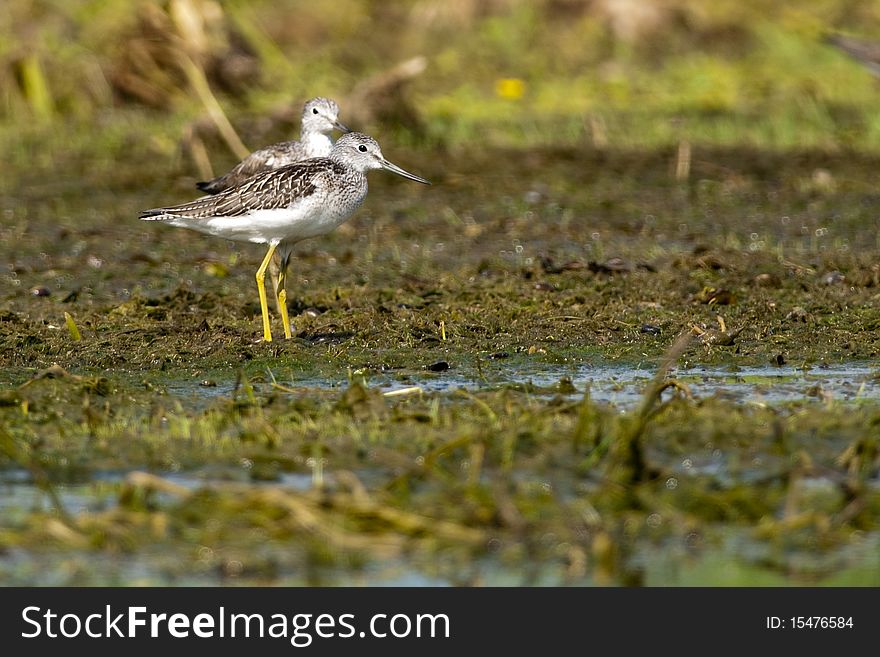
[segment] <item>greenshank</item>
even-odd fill
[[[197,188],[209,194],[216,194],[228,188],[237,186],[252,176],[260,172],[279,168],[309,158],[329,156],[332,146],[330,135],[334,129],[346,133],[350,130],[338,121],[339,108],[336,102],[327,98],[317,97],[306,102],[303,109],[301,127],[301,137],[299,141],[285,141],[268,146],[252,153],[224,175],[205,182],[197,182]]]
[[[264,341],[272,341],[265,287],[265,274],[274,252],[278,250],[281,262],[278,281],[275,291],[286,337],[291,338],[291,329],[287,310],[285,281],[293,245],[300,241],[328,233],[346,221],[362,203],[368,193],[367,172],[376,169],[384,169],[419,183],[430,184],[427,180],[408,172],[385,159],[377,142],[367,135],[351,132],[344,135],[334,144],[328,157],[310,159],[258,174],[213,196],[206,196],[185,204],[148,210],[140,212],[139,219],[159,221],[232,240],[268,244],[269,248],[256,274],[262,318]]]

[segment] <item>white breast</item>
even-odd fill
[[[301,142],[307,157],[326,157],[330,152],[332,148],[332,142],[329,136],[318,133],[311,133],[304,137]]]
[[[230,240],[263,243],[286,241],[293,242],[326,234],[342,224],[359,206],[366,194],[343,205],[327,203],[322,194],[315,194],[286,208],[256,210],[244,215],[195,219],[176,216],[170,216],[167,222],[175,226],[184,227]]]

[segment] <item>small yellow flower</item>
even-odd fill
[[[496,93],[499,97],[511,100],[518,100],[524,95],[525,89],[525,83],[522,79],[514,78],[503,78],[496,81],[495,86]]]

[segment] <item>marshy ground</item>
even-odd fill
[[[153,178],[136,193],[110,179],[99,193],[73,175],[7,189],[2,259],[8,262],[0,335],[3,478],[3,577],[19,583],[347,583],[876,583],[879,572],[878,383],[873,365],[880,345],[873,161],[851,154],[698,151],[692,180],[674,181],[675,150],[644,153],[567,150],[410,154],[406,164],[436,181],[425,191],[378,176],[363,211],[334,235],[300,245],[290,286],[295,338],[262,343],[253,274],[263,250],[136,221],[136,210],[187,192],[188,181]],[[651,380],[677,336],[691,335],[665,379],[677,383],[660,392]],[[81,335],[75,341],[65,313]]]
[[[182,100],[187,83],[146,69],[131,31],[110,32],[126,3],[64,16],[93,51],[47,50],[42,94],[39,61],[0,58],[3,85],[0,138],[6,166],[0,182],[0,580],[8,584],[880,585],[880,271],[877,92],[866,73],[788,23],[790,15],[717,2],[691,23],[665,25],[644,48],[611,45],[589,3],[510,3],[447,47],[443,35],[457,26],[425,27],[415,9],[399,55],[433,54],[424,82],[411,83],[417,117],[339,117],[377,137],[387,158],[435,183],[429,189],[376,172],[363,209],[332,235],[297,246],[288,284],[294,339],[263,343],[254,274],[265,250],[137,220],[139,210],[193,199],[203,148],[219,173],[237,161],[216,134],[192,138],[205,109]],[[272,143],[294,131],[289,119],[258,120],[279,97],[353,87],[365,46],[345,39],[390,11],[388,3],[322,3],[286,29],[277,3],[229,4],[233,24],[253,40],[272,84],[220,96],[250,144]],[[279,55],[291,43],[313,43],[313,66]],[[532,52],[528,69],[506,70],[507,48]],[[379,28],[364,32],[378,53],[396,38]],[[131,55],[105,52],[118,36],[132,39]],[[95,66],[107,73],[107,98],[91,76]],[[138,29],[160,16],[145,2]],[[0,10],[0,30],[9,26],[22,18]],[[82,98],[69,80],[86,80]],[[328,87],[327,70],[345,71]],[[556,48],[538,47],[549,33]]]

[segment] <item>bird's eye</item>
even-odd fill
[[[313,108],[313,114],[317,114],[316,115],[319,113],[317,109],[318,108]]]
[[[361,152],[367,152],[367,148],[366,145],[362,144],[358,146],[358,150]]]

